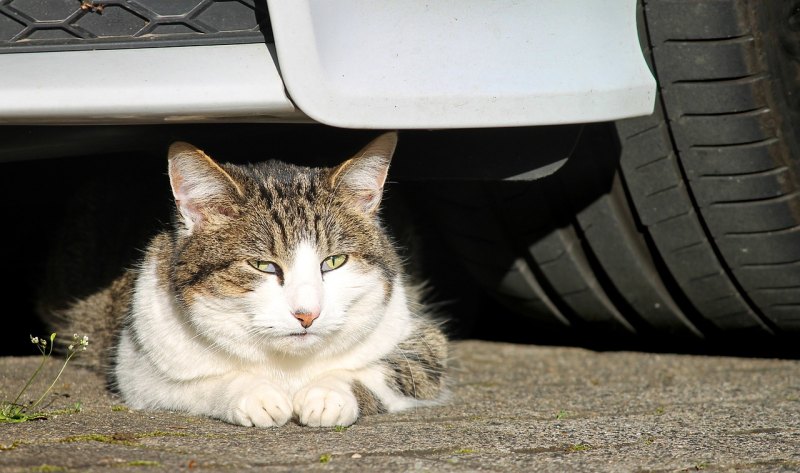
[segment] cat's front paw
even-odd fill
[[[253,426],[262,428],[282,426],[292,417],[292,407],[290,401],[286,395],[268,382],[256,382],[254,383],[236,383],[244,386],[234,395],[230,410],[226,419],[233,423],[245,426]]]
[[[298,392],[294,397],[294,410],[301,424],[314,427],[349,426],[357,420],[359,411],[357,399],[353,394],[348,383],[337,380],[330,379],[319,382],[313,383]]]

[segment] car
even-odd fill
[[[79,177],[110,165],[109,155],[133,156],[121,172],[129,178],[154,169],[169,141],[179,137],[239,161],[277,157],[307,164],[330,164],[320,157],[334,149],[335,160],[357,149],[372,130],[403,129],[391,178],[407,183],[406,191],[444,273],[475,285],[527,320],[526,330],[542,334],[539,340],[564,332],[590,341],[633,340],[676,347],[720,344],[742,350],[752,347],[796,346],[800,322],[800,15],[798,3],[779,0],[634,0],[550,2],[544,0],[481,2],[262,0],[7,0],[0,3],[0,147],[6,215],[19,225],[6,227],[6,245],[23,248],[10,263],[12,273],[24,272],[32,252],[41,258],[28,278],[34,287],[47,258],[31,242],[52,246],[41,237],[64,209]],[[143,200],[155,188],[112,180],[105,192],[124,187]],[[75,156],[94,156],[86,169],[76,164]],[[455,288],[468,313],[472,298]],[[44,223],[35,221],[44,209],[51,209]]]

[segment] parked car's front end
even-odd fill
[[[454,259],[483,288],[507,306],[534,319],[537,327],[601,336],[724,341],[796,339],[800,324],[800,12],[797,2],[741,0],[484,1],[304,1],[0,0],[0,161],[19,164],[21,160],[161,150],[174,138],[191,139],[202,147],[239,148],[239,159],[276,155],[289,160],[299,143],[347,148],[350,137],[375,129],[403,129],[392,176],[417,182],[429,198],[423,206]]]

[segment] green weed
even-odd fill
[[[42,356],[41,362],[13,401],[5,401],[0,404],[0,423],[17,423],[46,418],[54,414],[80,411],[80,402],[72,409],[47,413],[37,410],[42,402],[50,392],[60,378],[69,361],[80,351],[84,351],[88,346],[88,337],[84,335],[81,339],[76,333],[73,337],[73,343],[68,346],[68,354],[58,374],[49,386],[36,401],[28,404],[20,404],[20,399],[40,373],[47,361],[51,357],[56,333],[52,333],[49,338],[49,344],[47,339],[31,336],[30,339],[40,352]]]

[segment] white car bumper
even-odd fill
[[[451,0],[441,2],[354,0],[269,0],[275,45],[253,44],[0,54],[0,124],[131,123],[233,121],[313,121],[346,128],[449,128],[514,126],[593,122],[649,114],[654,104],[655,82],[640,52],[636,28],[636,0],[511,1]]]

